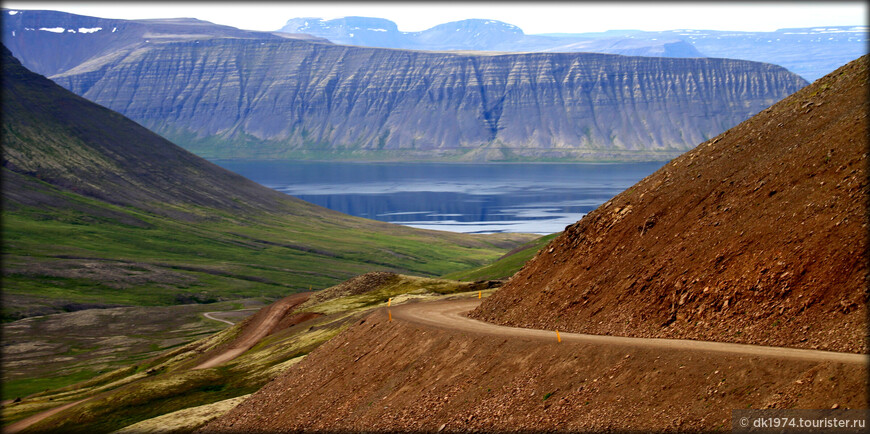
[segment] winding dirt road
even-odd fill
[[[229,321],[211,316],[213,315],[211,314],[220,313],[222,312],[214,311],[216,312],[207,312],[203,314],[203,316],[209,319],[225,323],[230,325],[234,325],[235,323]]]
[[[560,332],[561,341],[591,343],[636,347],[657,348],[664,350],[688,350],[791,359],[854,364],[870,364],[870,355],[790,348],[691,340],[610,336]],[[557,340],[556,331],[501,326],[468,318],[465,314],[479,305],[479,299],[462,299],[448,301],[419,303],[410,303],[388,308],[394,320],[407,321],[428,326],[479,334],[535,340],[543,342],[553,342]],[[202,369],[213,367],[236,357],[254,345],[271,331],[288,310],[307,299],[307,293],[285,299],[270,306],[263,316],[257,318],[247,331],[226,350],[192,369]],[[3,432],[17,432],[37,422],[90,399],[90,398],[61,406],[19,421],[4,428]]]
[[[265,315],[255,314],[252,322],[237,340],[233,342],[229,348],[213,357],[194,367],[194,370],[214,367],[237,357],[255,345],[263,338],[268,335],[290,310],[305,302],[312,293],[306,292],[292,295],[267,306]],[[206,315],[211,319],[232,323]]]
[[[870,355],[816,350],[704,341],[676,339],[624,337],[558,332],[563,342],[582,342],[636,347],[659,348],[665,350],[692,350],[780,358],[862,364],[870,364]],[[398,306],[391,309],[393,318],[430,326],[496,336],[522,338],[553,342],[557,340],[556,331],[510,327],[497,325],[471,319],[464,315],[476,307],[481,301],[474,299],[427,303],[414,303]]]
[[[239,309],[227,311],[215,311],[203,313],[203,315],[205,318],[225,323],[231,325],[237,324],[231,321],[214,316],[214,314],[230,314],[236,312],[253,311],[257,311],[263,308],[261,307],[251,308]]]

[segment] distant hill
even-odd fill
[[[407,270],[417,274],[434,275],[481,265],[533,237],[520,235],[472,236],[444,232],[424,231],[356,218],[322,208],[266,188],[193,155],[117,113],[90,102],[25,69],[4,46],[2,87],[3,319],[113,305],[160,305],[211,301],[248,297],[275,297],[302,290],[322,288],[372,270]]]
[[[297,18],[289,20],[278,32],[296,34],[305,34],[316,35],[338,44],[356,45],[391,48],[406,48],[401,40],[403,33],[399,31],[395,23],[387,19],[364,17],[345,17],[338,19],[325,21],[319,18]]]
[[[152,39],[89,60],[49,78],[73,92],[123,114],[201,156],[209,158],[488,161],[555,160],[666,160],[738,123],[806,84],[801,78],[777,66],[740,60],[633,57],[588,53],[540,53],[496,55],[482,52],[450,53],[355,47],[278,37],[267,33],[263,38],[227,36]],[[68,36],[38,30],[27,49],[14,54],[26,57],[49,58],[58,50],[53,40]],[[94,34],[77,34],[75,43],[85,45]],[[49,14],[44,21],[60,27]],[[35,33],[5,26],[3,30]],[[28,10],[17,15],[40,14]]]
[[[868,74],[868,55],[837,70],[759,114],[681,156],[581,219],[548,245],[491,298],[472,313],[472,317],[502,324],[588,333],[648,337],[670,337],[810,348],[867,353],[867,228]]]
[[[470,19],[441,24],[420,32],[400,32],[395,23],[384,18],[356,17],[346,17],[329,20],[318,18],[291,18],[279,32],[316,35],[338,44],[434,51],[463,50],[516,52],[554,51],[577,52],[582,51],[626,55],[664,57],[705,57],[690,44],[677,37],[666,40],[627,40],[621,37],[606,39],[575,37],[527,35],[517,26],[496,20],[480,19]]]
[[[654,32],[634,30],[614,30],[602,32],[526,35],[519,27],[496,20],[475,19],[445,23],[420,32],[400,32],[394,22],[382,18],[346,17],[332,20],[317,18],[292,18],[278,31],[305,33],[319,36],[339,44],[394,48],[429,50],[468,50],[514,52],[593,52],[640,56],[671,57],[714,57],[752,60],[780,65],[810,81],[821,77],[849,61],[867,53],[868,26],[828,26],[782,29],[770,32],[720,31],[686,29]]]

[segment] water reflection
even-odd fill
[[[310,202],[351,215],[420,228],[472,233],[523,232],[546,234],[560,231],[590,211],[659,168],[664,163],[584,164],[462,164],[354,163],[318,163],[275,161],[215,161],[220,165],[266,186]]]

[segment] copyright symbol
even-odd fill
[[[743,417],[742,419],[741,417],[739,424],[740,422],[741,427],[745,427],[744,428],[749,426],[749,418],[745,417]]]

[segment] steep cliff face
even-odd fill
[[[88,63],[50,78],[76,93],[122,113],[203,156],[241,158],[333,157],[506,159],[523,158],[669,158],[751,116],[806,84],[801,78],[775,65],[723,59],[689,59],[647,58],[585,53],[543,53],[498,55],[438,53],[341,46],[293,40],[212,39],[181,42],[150,43],[132,51]]]
[[[701,339],[858,352],[867,353],[867,245],[868,55],[841,68],[722,135],[691,150],[567,228],[494,295],[472,313],[474,317],[503,324],[600,334]]]

